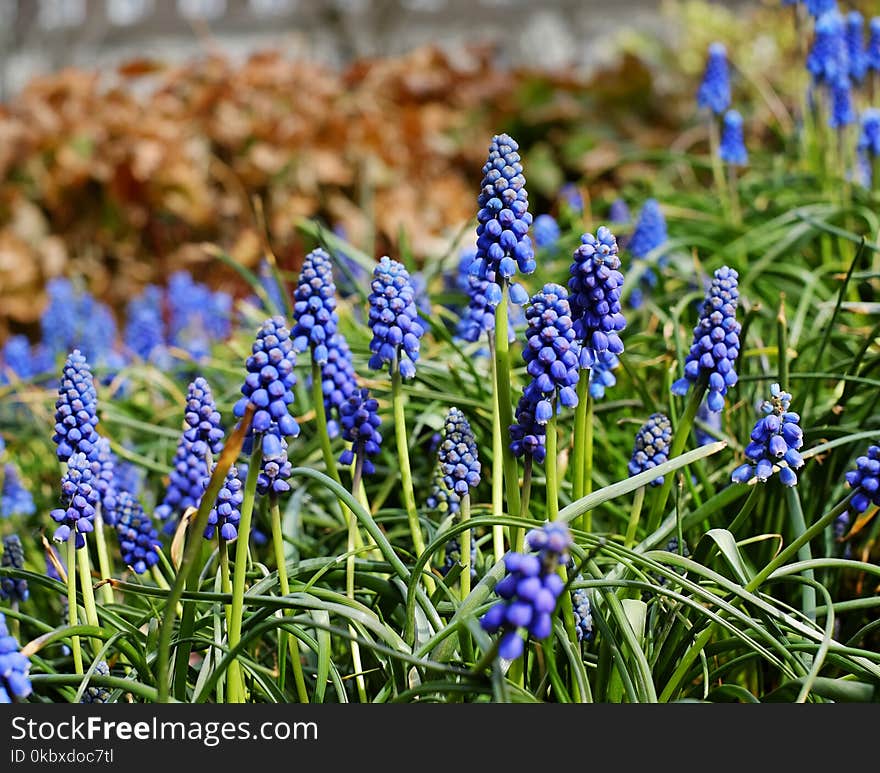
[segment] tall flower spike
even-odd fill
[[[137,574],[142,574],[158,563],[161,544],[151,520],[144,512],[140,502],[128,492],[123,491],[119,493],[116,528],[123,560]]]
[[[866,155],[867,158],[872,159],[877,158],[880,154],[880,109],[876,108],[869,108],[863,111],[861,119],[861,131],[858,143],[858,150]]]
[[[165,522],[163,533],[170,534],[174,533],[177,523],[173,516],[182,514],[190,507],[198,507],[203,491],[202,482],[208,475],[207,457],[195,453],[192,442],[182,435],[178,444],[169,477],[169,483],[162,502],[155,510],[155,516]]]
[[[0,491],[0,517],[8,518],[14,515],[33,515],[37,510],[31,494],[23,485],[17,469],[13,463],[6,463],[4,467],[4,473],[2,491]]]
[[[328,359],[325,365],[321,366],[322,386],[329,438],[335,438],[339,433],[339,425],[337,419],[341,417],[340,410],[345,401],[357,388],[357,379],[352,360],[351,351],[343,334],[337,331],[328,342]]]
[[[0,566],[7,569],[23,570],[24,566],[24,554],[22,544],[17,534],[11,534],[3,537],[3,553],[0,559]],[[29,593],[27,580],[23,578],[3,577],[0,581],[0,599],[11,602],[23,603],[28,599]]]
[[[162,307],[163,303],[163,290],[155,285],[148,285],[139,295],[129,301],[126,311],[126,324],[124,330],[124,342],[127,349],[135,355],[145,361],[161,361],[166,353],[167,342],[165,335]]]
[[[66,542],[74,532],[76,548],[82,548],[85,544],[84,534],[92,532],[95,509],[99,502],[99,494],[89,462],[84,453],[78,452],[69,457],[66,470],[61,483],[62,500],[64,507],[51,511],[50,516],[59,525],[54,532],[53,539],[59,542]]]
[[[7,627],[5,615],[0,611],[0,704],[6,704],[25,699],[32,693],[32,685],[29,677],[30,661],[28,657],[20,652],[19,644],[9,631]]]
[[[697,104],[699,108],[705,108],[719,115],[727,109],[731,100],[730,78],[726,47],[721,42],[714,42],[709,46],[708,55],[705,71],[697,93]]]
[[[403,380],[415,377],[415,364],[418,360],[420,339],[424,332],[415,302],[415,292],[406,268],[398,262],[384,255],[374,269],[369,298],[369,325],[373,335],[370,345],[371,356],[368,364],[371,369],[379,370],[387,365],[390,371],[397,367]]]
[[[469,423],[464,415],[458,408],[451,407],[445,419],[444,438],[438,450],[438,458],[446,486],[461,497],[466,496],[472,488],[479,486],[481,466],[475,438]]]
[[[546,639],[552,632],[552,615],[564,586],[563,580],[557,572],[558,566],[568,563],[568,551],[572,543],[571,533],[564,522],[553,522],[544,525],[542,529],[533,529],[525,536],[529,553],[510,552],[504,558],[507,574],[494,588],[500,599],[479,620],[483,629],[490,633],[503,631],[498,652],[501,657],[511,661],[523,654],[523,642],[519,629],[524,629],[536,640]]]
[[[208,451],[215,456],[222,451],[224,434],[221,424],[221,415],[217,409],[211,389],[206,379],[200,376],[189,384],[184,417],[185,425],[184,436],[192,445],[192,452],[206,458]]]
[[[516,457],[522,457],[527,456],[539,464],[543,463],[546,457],[546,422],[542,423],[538,422],[536,416],[536,402],[532,396],[533,390],[527,390],[529,394],[523,394],[518,403],[515,414],[516,423],[509,428],[511,440],[510,445],[511,450]]]
[[[870,445],[867,450],[866,454],[857,458],[855,469],[846,473],[846,482],[854,492],[851,502],[851,508],[857,513],[864,513],[870,505],[880,506],[880,445]]]
[[[797,484],[796,472],[804,463],[799,450],[803,443],[803,433],[799,425],[799,414],[790,411],[791,395],[781,390],[779,383],[773,383],[770,388],[771,398],[762,402],[761,409],[764,416],[758,420],[751,434],[751,441],[745,449],[745,455],[749,461],[732,472],[732,481],[744,483],[754,479],[760,482],[766,482],[774,471],[774,466],[778,468],[780,480],[784,485],[791,487]]]
[[[693,341],[686,359],[683,377],[672,384],[672,393],[685,396],[692,384],[697,382],[702,374],[708,378],[707,407],[714,412],[722,410],[727,389],[737,383],[735,364],[740,348],[739,334],[741,327],[736,318],[736,314],[739,297],[738,288],[738,272],[725,266],[715,271],[714,278],[702,306],[699,319],[693,331]]]
[[[870,20],[869,27],[869,36],[865,54],[866,58],[866,66],[868,71],[880,72],[880,17],[875,17]]]
[[[58,445],[57,456],[60,461],[67,461],[72,454],[79,452],[89,455],[98,437],[95,428],[98,422],[97,411],[97,396],[91,371],[87,361],[80,351],[75,349],[68,356],[63,370],[56,403],[54,442]]]
[[[636,433],[632,455],[628,467],[629,474],[632,476],[653,468],[667,461],[672,439],[672,428],[669,418],[661,413],[653,413]],[[662,485],[664,480],[662,475],[649,482],[653,486]]]
[[[288,482],[292,472],[292,466],[288,458],[288,444],[283,438],[279,438],[280,444],[280,452],[272,456],[263,456],[260,472],[257,481],[257,492],[262,495],[268,494],[277,495],[290,491],[290,486]]]
[[[342,465],[349,465],[359,458],[362,463],[362,474],[373,474],[375,469],[370,457],[378,456],[383,438],[378,429],[382,423],[378,413],[379,406],[378,401],[370,396],[366,387],[355,390],[340,407],[343,440],[353,443],[351,447],[341,453],[339,460]]]
[[[836,9],[821,14],[816,24],[813,46],[808,54],[806,65],[815,83],[834,84],[840,79],[849,77],[849,68],[844,20],[841,14]]]
[[[536,268],[533,245],[528,235],[533,216],[528,212],[528,195],[517,143],[507,134],[493,136],[487,161],[483,167],[483,177],[478,198],[476,257],[469,270],[479,277],[490,281],[487,299],[496,306],[501,300],[503,282],[510,281],[510,297],[513,303],[521,304],[529,300],[526,291],[512,280],[516,273],[531,274]]]
[[[809,14],[817,18],[828,12],[836,9],[836,0],[806,0],[806,7]]]
[[[748,162],[748,157],[743,138],[743,120],[741,114],[735,110],[729,110],[724,114],[721,140],[719,151],[719,156],[724,163],[734,166],[745,166]]]
[[[589,369],[607,352],[617,355],[623,353],[624,347],[619,334],[625,327],[626,322],[621,311],[620,294],[624,279],[620,266],[616,238],[606,226],[600,226],[595,237],[590,232],[582,235],[581,244],[575,251],[568,284],[574,329],[580,341],[580,368]]]
[[[867,70],[867,60],[864,41],[864,17],[857,11],[850,11],[846,18],[846,30],[845,34],[847,47],[849,75],[855,83],[860,83],[864,80]]]
[[[293,387],[296,381],[295,372],[296,356],[290,333],[282,316],[275,316],[265,321],[259,331],[252,347],[252,355],[246,360],[247,376],[241,390],[244,396],[235,404],[233,411],[237,418],[243,417],[248,403],[255,407],[251,428],[253,432],[264,434],[263,453],[269,456],[276,456],[280,451],[279,437],[298,436],[300,428],[288,408],[294,401]],[[278,429],[277,435],[268,431],[274,427]]]
[[[214,537],[215,531],[219,530],[220,536],[228,542],[236,539],[238,535],[238,527],[240,520],[240,508],[243,501],[243,487],[238,468],[233,463],[227,474],[223,484],[218,493],[216,501],[209,514],[208,521],[204,533],[204,538],[209,540]],[[210,479],[206,478],[204,484],[206,490]]]
[[[535,417],[538,423],[546,424],[553,415],[553,402],[556,396],[563,407],[576,407],[578,399],[574,388],[578,382],[579,349],[573,324],[567,291],[560,285],[548,282],[540,292],[534,295],[526,312],[527,328],[527,344],[522,353],[532,382],[526,387],[528,398],[535,401]]]
[[[319,247],[306,255],[294,294],[293,319],[294,324],[291,334],[296,352],[303,352],[310,347],[313,359],[317,364],[322,366],[328,362],[328,342],[336,332],[338,321],[336,310],[336,289],[333,279],[332,264],[329,254]]]
[[[635,258],[644,258],[667,241],[667,227],[665,218],[657,200],[649,197],[644,203],[634,230],[631,236],[628,249]]]
[[[109,440],[104,437],[99,437],[88,457],[95,487],[99,494],[103,521],[108,525],[114,525],[116,518],[115,514],[116,500],[115,474],[114,461]]]
[[[849,77],[840,77],[834,81],[831,87],[832,109],[828,119],[829,128],[841,129],[856,122],[857,118],[852,105],[852,95]]]

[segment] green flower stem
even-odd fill
[[[460,577],[460,597],[463,602],[471,592],[471,531],[467,529],[461,533],[460,544],[461,561],[463,566],[463,570]],[[469,493],[463,496],[460,501],[461,523],[466,524],[470,519],[470,512],[471,506]]]
[[[402,493],[407,514],[415,552],[418,557],[426,550],[416,507],[409,453],[403,397],[401,389],[402,381],[399,369],[395,364],[392,369],[392,395],[394,426],[401,476]]]
[[[510,356],[508,336],[508,310],[509,288],[508,281],[502,283],[502,298],[495,310],[495,374],[496,378],[494,399],[498,407],[501,428],[509,427],[514,424],[511,397],[510,366]],[[519,479],[516,459],[508,444],[502,443],[504,480],[507,500],[507,512],[512,515],[520,511]]]
[[[340,480],[335,457],[332,450],[331,442],[327,428],[327,421],[322,384],[322,374],[320,366],[312,359],[311,369],[312,383],[312,396],[316,417],[316,428],[320,439],[323,458],[327,469],[327,474],[337,482]]]
[[[106,544],[101,508],[99,505],[96,509],[94,521],[94,530],[96,542],[99,569],[102,580],[108,579],[113,576],[113,571]],[[113,604],[115,599],[111,583],[103,583],[100,589],[103,604]]]
[[[531,494],[533,469],[534,461],[532,455],[528,454],[524,456],[524,466],[522,496],[520,515],[521,518],[527,518],[529,515],[529,510]],[[515,550],[521,550],[522,546],[521,543]]]
[[[91,573],[90,559],[88,549],[88,543],[80,551],[81,560],[77,563],[80,575],[80,581],[87,624],[95,627],[99,626],[98,618],[96,608],[93,584]]]
[[[235,553],[231,617],[228,632],[228,643],[230,648],[236,647],[241,639],[244,594],[248,557],[248,538],[250,531],[256,493],[256,487],[262,459],[262,434],[255,434],[253,450],[249,461],[248,474],[246,479]],[[239,661],[234,658],[230,663],[227,675],[228,683],[228,698],[230,703],[245,703],[243,675]]]
[[[722,163],[719,153],[720,143],[720,136],[717,118],[711,111],[707,120],[710,160],[715,188],[719,199],[726,214],[730,214],[731,206]]]
[[[355,598],[355,550],[362,546],[357,518],[350,513],[348,528],[346,568],[346,595],[352,602]],[[349,630],[352,635],[351,643],[352,659],[352,664],[355,675],[355,681],[359,699],[361,703],[369,703],[366,691],[363,669],[359,646],[356,637],[357,632],[353,625],[349,625]],[[354,469],[352,476],[352,495],[358,499],[358,492],[363,490],[362,482],[363,460],[362,448],[358,450],[355,455]],[[368,504],[364,506],[369,510]]]
[[[164,590],[170,590],[170,586],[158,565],[154,565],[151,569],[151,573],[156,584],[160,588]]]
[[[221,536],[218,528],[218,553],[221,576],[221,588],[223,593],[231,596],[232,590],[229,567],[228,544],[226,540]],[[228,629],[231,611],[231,606],[227,603],[224,610]]]
[[[69,625],[73,628],[78,625],[78,616],[76,592],[76,559],[75,532],[71,532],[67,541],[68,550],[67,563],[67,585]],[[76,674],[80,675],[84,674],[80,641],[78,634],[71,637],[71,646]]]
[[[575,411],[573,438],[572,460],[571,464],[572,474],[572,496],[575,500],[584,496],[584,440],[587,406],[587,397],[589,393],[589,383],[590,369],[580,369],[577,386],[578,404]]]
[[[735,538],[739,529],[745,522],[751,514],[757,502],[761,486],[753,484],[752,489],[747,499],[742,508],[728,528]]]
[[[806,526],[803,511],[797,490],[795,486],[787,488],[785,492],[792,530],[795,535],[800,536],[806,532]],[[815,620],[816,614],[816,587],[808,581],[802,585],[802,610],[809,619]],[[807,541],[797,551],[798,560],[802,562],[808,562],[812,560],[812,556],[809,541]],[[803,576],[811,581],[815,579],[813,569],[806,569]]]
[[[504,511],[504,462],[503,437],[498,400],[493,400],[492,425],[493,434],[492,483],[492,516],[498,518],[503,517]],[[500,561],[504,554],[504,528],[500,523],[492,526],[493,553],[495,561]],[[490,367],[492,383],[497,383],[496,370],[497,364],[495,358],[495,345],[493,336],[489,334]]]
[[[548,520],[552,522],[556,520],[559,512],[558,493],[557,444],[557,427],[556,402],[554,398],[553,403],[553,414],[546,426],[546,454],[545,465],[546,487],[546,512]]]
[[[742,212],[739,195],[737,171],[735,165],[729,164],[727,168],[727,182],[731,213],[731,220],[736,227],[742,225]]]
[[[688,440],[697,413],[707,387],[707,380],[705,376],[701,376],[697,383],[692,386],[691,396],[684,413],[675,428],[672,446],[667,458],[673,459],[681,454]],[[647,524],[648,534],[652,533],[659,525],[672,487],[675,475],[666,475],[659,494],[654,501]]]
[[[270,504],[269,508],[273,546],[281,593],[285,598],[290,594],[290,590],[285,557],[281,519],[279,504],[275,495],[270,495]],[[280,648],[288,647],[298,698],[301,703],[309,703],[309,698],[306,688],[298,644],[296,637],[290,636],[283,629],[279,629],[278,634]],[[286,616],[287,610],[281,613]]]
[[[635,546],[637,529],[644,501],[646,487],[642,486],[635,492],[633,504],[629,519],[625,536],[624,545],[627,549]]]
[[[594,427],[594,402],[592,396],[588,393],[586,399],[586,408],[582,439],[584,452],[583,490],[582,497],[592,493],[592,475],[594,452],[594,441],[593,437]],[[581,518],[581,529],[588,533],[592,531],[592,510],[586,510]]]

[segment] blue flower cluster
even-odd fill
[[[8,518],[14,515],[33,515],[36,511],[36,506],[30,493],[23,485],[17,469],[12,463],[5,463],[3,470],[3,483],[0,492],[0,517]]]
[[[610,205],[608,213],[608,219],[611,223],[620,224],[629,224],[632,218],[629,208],[625,200],[621,198],[616,198]]]
[[[594,400],[599,400],[604,398],[607,389],[616,385],[616,378],[613,371],[618,367],[620,363],[618,357],[610,352],[598,360],[590,370],[589,387],[589,393]]]
[[[67,469],[62,479],[61,487],[62,497],[65,507],[51,511],[50,516],[59,525],[52,536],[55,541],[65,542],[69,539],[71,532],[75,532],[75,547],[82,548],[85,544],[85,534],[93,531],[93,521],[96,507],[100,500],[99,494],[89,461],[84,453],[76,452],[67,461]]]
[[[377,400],[371,397],[366,387],[355,390],[340,407],[340,413],[343,439],[351,443],[352,447],[343,451],[339,458],[340,464],[349,465],[360,459],[363,474],[374,474],[375,468],[369,457],[378,455],[381,448],[382,436],[379,431],[381,420],[378,413],[379,405]]]
[[[279,438],[280,444],[280,452],[271,456],[264,454],[261,463],[261,467],[257,480],[257,491],[262,495],[269,494],[273,496],[289,491],[290,487],[288,481],[292,472],[292,466],[288,458],[288,445],[284,438]]]
[[[867,450],[866,454],[856,458],[856,469],[846,472],[846,480],[848,484],[855,492],[851,501],[851,508],[858,513],[862,513],[871,505],[880,506],[880,445],[870,445]]]
[[[204,377],[199,376],[189,384],[184,417],[186,428],[182,436],[192,445],[192,453],[206,459],[208,452],[215,455],[219,454],[223,449],[224,432],[221,426],[221,416],[217,408],[210,386]]]
[[[831,85],[840,80],[849,78],[849,66],[843,16],[834,8],[820,15],[816,23],[814,41],[806,61],[806,67],[813,77],[813,83]]]
[[[719,153],[721,160],[725,163],[732,166],[745,166],[748,162],[748,154],[744,144],[743,135],[743,120],[741,114],[735,110],[728,110],[724,115]]]
[[[481,467],[475,437],[468,421],[462,412],[457,407],[451,407],[445,419],[444,438],[438,450],[438,459],[445,483],[448,489],[463,497],[469,494],[470,489],[475,488],[479,485]]]
[[[187,352],[197,361],[207,358],[211,342],[228,339],[232,325],[232,298],[227,292],[213,291],[206,285],[196,281],[187,271],[176,271],[169,279],[167,293],[169,313],[168,339],[170,344]]]
[[[715,271],[713,280],[702,306],[699,319],[694,329],[693,341],[686,359],[683,377],[672,384],[672,393],[685,396],[691,386],[704,376],[708,379],[707,407],[714,412],[722,410],[727,389],[737,384],[737,375],[734,368],[740,346],[739,335],[741,327],[736,318],[736,314],[739,297],[738,288],[738,272],[725,266]]]
[[[63,370],[56,403],[54,442],[58,445],[57,456],[60,461],[67,461],[72,454],[81,452],[87,455],[91,453],[98,436],[95,428],[98,423],[97,410],[97,396],[92,374],[86,359],[79,350],[75,349],[68,356]]]
[[[863,111],[861,119],[861,131],[858,143],[858,151],[869,159],[872,160],[880,156],[880,108],[869,108]]]
[[[167,343],[165,339],[163,313],[163,290],[155,285],[148,285],[140,294],[129,301],[126,310],[126,322],[123,335],[125,345],[129,352],[145,361],[166,367],[168,363]]]
[[[11,636],[7,627],[5,615],[0,611],[0,703],[10,704],[14,701],[26,699],[32,693],[32,685],[29,677],[30,661],[28,657],[20,652],[19,645],[15,638]]]
[[[140,502],[128,492],[123,491],[118,494],[116,529],[123,560],[137,574],[142,574],[158,563],[161,544],[151,520],[144,512]]]
[[[24,554],[21,540],[17,534],[9,534],[3,538],[3,552],[0,567],[8,569],[22,570],[24,566]],[[27,580],[23,578],[3,577],[0,581],[0,599],[15,603],[22,603],[28,600],[29,592]]]
[[[580,342],[579,364],[582,369],[590,369],[608,354],[619,355],[625,350],[620,335],[626,324],[621,308],[620,295],[624,280],[620,267],[617,242],[613,233],[606,226],[600,226],[596,234],[586,233],[581,236],[581,245],[575,250],[570,270],[571,277],[568,283],[571,313],[575,332]]]
[[[444,551],[444,563],[440,568],[441,573],[445,578],[455,565],[461,562],[461,548],[459,540],[453,536],[446,544]],[[470,575],[472,579],[476,579],[478,575],[476,566],[477,558],[476,541],[472,539],[470,545]]]
[[[27,381],[42,376],[54,370],[54,366],[52,354],[42,343],[32,346],[25,335],[11,335],[6,341],[0,351],[0,386],[9,383],[11,374],[19,379]]]
[[[275,316],[265,321],[259,331],[252,347],[252,355],[246,359],[247,376],[241,390],[244,396],[235,404],[233,411],[236,417],[242,418],[249,403],[255,407],[251,428],[254,433],[263,433],[263,453],[273,457],[280,452],[280,437],[297,436],[300,428],[288,409],[294,400],[293,387],[296,381],[295,371],[296,355],[290,333],[282,316]],[[277,427],[278,433],[268,431]]]
[[[700,405],[697,412],[696,419],[710,429],[720,432],[722,423],[721,420],[721,413],[710,411],[705,400]],[[697,442],[699,446],[704,446],[712,443],[716,441],[717,437],[705,430],[695,423],[694,431]]]
[[[424,332],[415,302],[415,292],[406,268],[398,262],[384,255],[374,269],[369,298],[369,325],[373,335],[370,345],[371,356],[368,364],[371,369],[380,370],[387,364],[390,372],[397,368],[403,380],[413,378],[416,372],[415,365],[419,357],[420,339]]]
[[[880,17],[875,17],[870,20],[869,27],[869,35],[865,53],[867,70],[875,72],[880,72]]]
[[[781,389],[777,382],[770,386],[771,398],[761,403],[761,410],[765,415],[757,421],[751,435],[751,441],[745,449],[745,455],[749,461],[738,467],[732,474],[732,481],[744,483],[755,479],[760,482],[766,482],[774,471],[774,466],[778,468],[780,481],[789,488],[797,484],[796,470],[805,464],[799,450],[803,443],[803,432],[799,425],[800,415],[790,410],[792,396]]]
[[[546,422],[539,422],[536,417],[536,402],[530,394],[523,394],[520,398],[515,413],[516,423],[509,428],[511,441],[510,448],[514,455],[519,458],[525,456],[542,465],[546,457]]]
[[[329,438],[336,438],[339,433],[339,424],[337,419],[341,417],[340,411],[343,404],[357,388],[357,378],[352,360],[351,351],[345,338],[341,332],[336,332],[328,342],[328,360],[321,368],[322,386]]]
[[[241,516],[240,509],[244,496],[243,487],[238,468],[233,463],[227,474],[223,484],[218,493],[216,501],[209,514],[204,534],[205,539],[212,539],[216,531],[219,530],[219,535],[228,542],[235,540],[238,536],[238,528]],[[209,478],[205,478],[203,488],[207,489]]]
[[[80,700],[80,704],[100,704],[107,703],[111,694],[111,690],[105,687],[97,686],[90,683],[83,693]],[[107,676],[111,673],[108,664],[102,660],[97,663],[94,670],[94,674],[101,676]]]
[[[722,43],[714,42],[709,46],[707,64],[697,94],[697,105],[701,108],[706,108],[718,115],[722,114],[729,106],[731,99],[730,79],[726,48]]]
[[[567,407],[576,407],[578,400],[575,389],[579,376],[579,350],[566,289],[559,284],[547,283],[541,291],[533,296],[526,312],[527,328],[527,344],[522,354],[532,381],[524,390],[524,395],[535,403],[535,417],[538,423],[546,424],[553,415],[554,398],[558,397],[560,405]]]
[[[544,525],[542,529],[533,529],[526,536],[526,543],[530,553],[509,552],[504,558],[507,574],[495,587],[495,592],[501,599],[484,614],[480,621],[483,629],[490,633],[503,631],[498,650],[500,657],[513,661],[523,653],[523,641],[519,629],[526,629],[531,636],[539,640],[549,637],[552,631],[552,615],[564,586],[563,581],[556,569],[568,563],[568,551],[572,544],[572,538],[567,525],[561,522],[553,522]]]
[[[852,104],[852,96],[849,78],[838,78],[831,86],[832,109],[827,122],[831,128],[840,129],[855,123],[858,118]]]
[[[583,588],[577,588],[571,593],[572,605],[574,611],[575,623],[575,631],[579,642],[588,642],[592,640],[594,634],[591,601],[587,589]],[[576,581],[584,579],[579,575]]]
[[[836,0],[805,0],[808,13],[817,18],[828,12],[836,9]]]
[[[528,235],[533,216],[528,212],[528,195],[517,143],[506,134],[493,136],[487,161],[483,168],[483,178],[478,199],[476,257],[470,268],[471,273],[490,282],[488,300],[496,306],[502,299],[501,287],[504,282],[510,282],[510,299],[520,305],[528,300],[525,290],[512,280],[518,270],[523,274],[531,274],[536,268],[533,245]]]
[[[535,242],[536,246],[540,248],[548,248],[553,246],[558,242],[561,232],[559,225],[553,216],[546,214],[540,214],[534,220],[533,227]]]
[[[93,483],[98,492],[101,506],[101,515],[104,523],[111,526],[115,524],[116,491],[115,476],[115,466],[109,440],[104,437],[99,437],[88,457],[92,473]]]
[[[861,83],[866,76],[868,64],[864,44],[864,19],[861,13],[854,10],[849,12],[846,18],[846,30],[845,35],[847,48],[849,77],[856,83]]]
[[[668,237],[666,221],[658,201],[653,198],[649,198],[644,203],[640,211],[639,217],[629,242],[629,251],[635,258],[643,259],[666,242]]]
[[[329,254],[320,247],[306,255],[294,294],[293,319],[294,324],[291,333],[294,347],[297,352],[304,352],[307,348],[311,349],[313,361],[322,366],[327,363],[329,356],[328,343],[337,331],[338,317],[336,310],[336,289],[333,279],[332,264]]]
[[[169,477],[169,481],[162,502],[155,510],[155,515],[164,522],[163,532],[170,535],[175,531],[177,524],[174,516],[180,516],[190,507],[198,507],[203,491],[203,481],[208,475],[208,463],[205,455],[195,453],[192,442],[187,439],[184,433],[179,440]]]
[[[632,455],[628,467],[629,474],[632,476],[653,468],[667,461],[672,439],[672,430],[671,423],[667,416],[659,412],[652,414],[636,433]],[[664,480],[662,475],[649,482],[653,486],[661,486]]]

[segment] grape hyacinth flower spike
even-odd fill
[[[396,369],[404,380],[415,377],[415,365],[419,356],[420,339],[424,332],[415,302],[415,292],[406,269],[404,265],[384,255],[375,268],[371,285],[369,323],[373,335],[370,345],[371,356],[368,367],[378,371],[387,365],[392,373]]]
[[[158,563],[161,544],[151,520],[144,512],[140,502],[128,492],[122,490],[118,497],[118,514],[116,528],[124,563],[132,568],[136,574],[142,574]]]
[[[859,514],[865,512],[871,505],[880,506],[880,445],[870,445],[865,454],[857,458],[855,469],[846,472],[846,481],[848,485],[854,492],[850,505],[851,509]]]
[[[548,214],[541,214],[534,219],[533,228],[536,246],[540,248],[548,248],[554,246],[560,238],[560,228],[555,218]]]
[[[88,362],[79,350],[75,349],[68,356],[63,369],[55,407],[55,432],[53,439],[57,446],[57,458],[64,463],[75,453],[80,452],[89,455],[98,437],[95,427],[98,423],[97,410],[97,396],[93,378]]]
[[[377,456],[381,448],[382,436],[379,430],[381,419],[378,412],[379,406],[378,401],[370,396],[369,392],[365,387],[354,391],[342,405],[340,409],[343,439],[351,443],[351,447],[342,452],[339,458],[340,464],[350,465],[356,462],[361,474],[371,475],[376,471],[370,457]]]
[[[533,217],[528,211],[528,196],[518,145],[507,133],[493,137],[487,161],[483,167],[483,177],[478,199],[476,256],[470,268],[471,273],[490,282],[488,300],[496,306],[502,301],[502,291],[505,284],[509,286],[511,300],[518,305],[528,301],[527,292],[513,280],[518,271],[526,275],[533,273],[536,267],[533,245],[528,233]]]
[[[518,403],[515,414],[516,423],[509,428],[511,442],[510,449],[517,458],[525,457],[541,465],[546,457],[546,422],[542,423],[536,419],[536,403],[531,393],[529,395],[523,394]]]
[[[4,614],[0,611],[0,703],[8,704],[26,699],[32,693],[32,685],[29,677],[30,659],[20,651],[19,643],[9,632]]]
[[[108,702],[111,694],[111,689],[90,684],[83,693],[79,703],[84,704],[102,704]],[[102,660],[97,663],[94,670],[94,674],[101,676],[109,676],[110,672],[108,664]]]
[[[290,490],[289,479],[293,468],[288,457],[288,444],[284,438],[279,438],[280,444],[280,452],[271,456],[264,454],[261,462],[261,466],[257,481],[257,492],[261,495],[267,495],[275,497]],[[230,479],[228,475],[227,484]]]
[[[867,72],[868,64],[865,50],[864,33],[864,17],[857,11],[853,10],[848,13],[846,19],[846,29],[845,33],[847,48],[849,75],[853,82],[859,84],[864,80]]]
[[[682,396],[687,394],[691,386],[704,377],[708,385],[707,407],[714,412],[720,411],[724,405],[724,398],[728,389],[737,383],[735,365],[740,346],[739,335],[741,327],[736,318],[739,297],[738,286],[738,272],[725,266],[715,271],[714,278],[701,308],[700,316],[693,332],[693,341],[686,359],[683,377],[672,384],[672,393]]]
[[[303,352],[310,347],[313,360],[319,365],[326,364],[329,356],[328,343],[336,332],[338,323],[338,316],[336,312],[336,291],[332,271],[332,264],[329,254],[320,247],[306,255],[294,294],[293,319],[294,323],[291,334],[296,352]]]
[[[708,55],[705,71],[697,93],[697,106],[706,109],[717,115],[722,114],[729,106],[731,100],[730,79],[726,48],[721,42],[714,42],[709,46]]]
[[[735,110],[729,110],[724,114],[721,141],[719,151],[720,158],[725,163],[732,166],[745,166],[748,162],[748,154],[744,144],[743,135],[743,120],[741,114]]]
[[[778,469],[780,481],[786,486],[792,487],[797,484],[796,470],[805,464],[799,451],[803,443],[803,432],[799,425],[800,416],[790,410],[791,394],[783,391],[777,382],[770,386],[770,399],[761,403],[761,410],[764,416],[758,420],[751,434],[751,441],[745,449],[745,456],[749,461],[738,467],[731,475],[733,482],[745,483],[751,481],[766,482],[773,473],[774,468]]]
[[[24,566],[24,554],[21,540],[17,534],[9,534],[3,538],[3,552],[0,561],[0,567],[8,569],[22,570]],[[0,600],[8,601],[13,604],[26,602],[29,596],[29,592],[27,580],[23,578],[3,577],[0,581]]]
[[[61,490],[65,506],[54,510],[49,515],[59,525],[54,532],[53,539],[58,542],[67,542],[73,534],[77,550],[85,545],[84,535],[93,531],[93,521],[96,507],[99,502],[99,493],[90,463],[84,453],[78,452],[69,457],[66,471],[62,479]]]
[[[513,660],[521,656],[524,648],[521,630],[525,629],[530,636],[538,640],[546,639],[552,632],[552,615],[565,585],[557,570],[568,563],[572,539],[567,525],[560,522],[551,522],[526,534],[528,553],[510,552],[504,558],[507,574],[494,588],[500,599],[480,619],[481,627],[489,633],[502,632],[497,653],[504,659]]]
[[[3,484],[0,493],[0,517],[6,518],[16,515],[33,515],[37,510],[32,496],[22,483],[18,470],[14,464],[6,463],[3,468]]]
[[[865,53],[866,61],[866,67],[869,72],[880,73],[880,17],[873,17],[869,23],[869,35]]]
[[[849,79],[849,68],[844,20],[840,13],[833,9],[821,15],[817,20],[813,45],[808,54],[806,64],[815,84],[833,85],[842,79]]]
[[[234,463],[230,468],[219,492],[216,501],[209,514],[207,523],[204,533],[204,539],[212,540],[216,530],[221,538],[229,543],[238,537],[238,527],[240,520],[240,508],[243,501],[243,486],[238,469]],[[206,490],[210,479],[206,477],[204,484]]]
[[[628,465],[628,473],[632,476],[653,468],[667,461],[672,438],[672,428],[669,418],[661,413],[653,413],[640,428],[636,434],[631,459]],[[665,477],[659,476],[650,482],[651,487],[662,485]]]

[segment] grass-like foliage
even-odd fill
[[[494,138],[463,247],[457,238],[443,254],[376,260],[314,221],[299,224],[311,251],[301,274],[278,271],[271,253],[257,273],[213,245],[215,260],[240,272],[254,292],[234,302],[178,275],[168,288],[154,288],[131,307],[120,338],[95,334],[101,316],[59,284],[39,342],[4,347],[0,393],[2,503],[4,544],[0,608],[10,635],[0,640],[0,698],[36,702],[669,702],[872,701],[880,698],[879,569],[876,563],[880,420],[878,177],[870,168],[880,152],[841,111],[839,90],[849,89],[853,116],[868,105],[878,73],[870,69],[860,82],[811,73],[811,96],[779,148],[752,144],[748,114],[724,117],[730,99],[724,47],[714,47],[707,79],[723,77],[705,114],[707,142],[690,154],[672,150],[645,163],[645,177],[619,192],[635,216],[604,217],[613,201],[560,198],[553,226],[534,228],[526,191],[529,171],[507,134]],[[799,9],[805,52],[813,40],[813,21]]]

